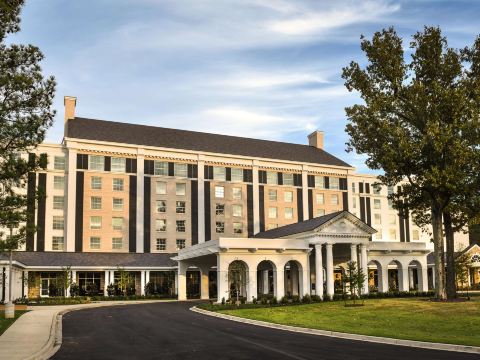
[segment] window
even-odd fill
[[[390,199],[388,199],[388,208],[391,210],[395,209],[393,207],[393,201]]]
[[[237,204],[233,204],[235,205],[232,205],[232,215],[235,217],[241,217],[242,215],[242,205]]]
[[[387,187],[388,195],[390,195],[394,193],[394,189],[393,186],[389,186]]]
[[[271,223],[267,225],[267,230],[269,230],[273,229],[278,228],[278,224],[275,224]]]
[[[389,232],[389,236],[390,240],[396,240],[396,229],[390,229]]]
[[[154,175],[160,175],[167,176],[168,174],[168,162],[156,161],[154,161]]]
[[[179,163],[174,163],[174,176],[179,177],[185,177],[185,179],[188,175],[188,168],[187,164]]]
[[[64,196],[53,196],[53,209],[64,209]]]
[[[112,157],[111,160],[111,171],[114,172],[126,172],[126,159],[124,158]]]
[[[176,232],[185,232],[185,225],[186,221],[184,220],[176,220]]]
[[[64,190],[65,184],[65,178],[62,176],[54,176],[54,189],[59,190]]]
[[[374,214],[374,224],[377,225],[381,225],[381,214]]]
[[[381,240],[382,238],[382,230],[380,229],[376,229],[377,231],[377,233],[375,233],[375,239],[377,240]]]
[[[184,201],[177,201],[176,204],[176,213],[184,214],[185,212],[186,202]]]
[[[56,230],[64,230],[64,217],[62,216],[53,216],[53,229]]]
[[[90,249],[95,250],[96,250],[100,249],[101,245],[101,242],[100,237],[90,237]]]
[[[224,198],[224,187],[222,186],[215,186],[215,197],[218,198]]]
[[[322,189],[324,188],[324,177],[322,176],[318,176],[318,175],[314,177],[314,182],[315,188],[319,188]]]
[[[355,182],[352,182],[352,193],[355,193],[356,191],[356,187]]]
[[[373,193],[376,195],[380,195],[381,190],[381,186],[378,184],[373,184]]]
[[[167,192],[167,186],[166,182],[161,181],[157,181],[156,184],[156,194],[161,195],[165,195]]]
[[[215,166],[214,168],[213,166],[213,176],[214,180],[223,181],[227,180],[226,179],[226,168],[224,167],[219,167]]]
[[[120,178],[114,178],[113,181],[113,190],[116,191],[123,191],[124,189],[124,180]]]
[[[160,238],[161,239],[156,239],[156,250],[159,251],[165,251],[166,249],[166,239]]]
[[[55,251],[63,251],[64,249],[64,237],[62,236],[53,236],[52,239],[52,250]]]
[[[176,183],[176,195],[179,196],[185,196],[186,194],[186,184],[184,183]]]
[[[381,200],[379,199],[374,199],[374,209],[381,209]]]
[[[185,239],[176,239],[176,249],[177,251],[185,248]]]
[[[267,216],[271,219],[276,219],[278,215],[277,207],[269,207],[269,216]]]
[[[390,214],[389,217],[389,224],[391,225],[395,225],[396,223],[396,215]]]
[[[243,180],[243,169],[236,168],[232,168],[231,171],[231,181],[234,182],[242,182]]]
[[[123,207],[124,203],[122,198],[113,198],[113,204],[112,206],[114,211],[119,211],[123,210]]]
[[[412,229],[412,239],[415,240],[419,240],[420,236],[419,238],[419,231],[418,229],[414,229],[413,231]]]
[[[225,205],[223,204],[216,204],[216,208],[215,209],[216,215],[224,215],[225,211]]]
[[[65,157],[63,156],[54,156],[54,169],[57,170],[65,170]]]
[[[98,155],[89,155],[89,170],[96,170],[103,171],[104,169],[104,156]]]
[[[91,205],[91,209],[94,210],[100,210],[102,207],[102,198],[100,197],[91,197],[91,202],[90,200]]]
[[[97,176],[93,176],[92,178],[91,176],[91,189],[96,190],[101,190],[102,188],[102,178]]]
[[[323,205],[324,203],[324,195],[323,193],[321,194],[316,194],[316,204],[319,205]]]
[[[285,219],[293,219],[293,208],[289,207],[286,207],[285,210]]]
[[[113,217],[112,220],[112,226],[113,230],[122,230],[123,228],[123,218],[121,217]]]
[[[283,185],[293,186],[294,185],[293,174],[289,173],[284,173],[283,176]]]
[[[167,228],[167,226],[166,219],[156,219],[156,231],[161,232],[165,232]]]
[[[338,194],[332,194],[331,197],[331,205],[338,205],[339,203],[339,199]]]
[[[275,172],[268,171],[266,172],[267,178],[267,184],[273,185],[277,185],[278,183],[278,174]]]
[[[316,215],[317,217],[321,216],[324,216],[325,214],[325,210],[323,209],[317,209],[316,211]]]
[[[330,177],[329,182],[329,188],[332,189],[339,189],[339,178],[334,177]]]
[[[122,249],[123,245],[123,239],[120,237],[115,237],[113,238],[112,239],[112,249]]]
[[[216,222],[216,233],[224,233],[225,229],[225,227],[224,222]]]
[[[238,200],[242,199],[242,189],[240,188],[233,188],[232,191],[232,195],[233,199]]]
[[[285,191],[284,194],[284,201],[289,203],[293,202],[293,192],[289,191]]]
[[[95,230],[101,229],[102,218],[99,216],[91,216],[90,219],[90,229]]]
[[[242,223],[238,222],[234,222],[233,225],[234,234],[242,234],[243,230],[243,226]]]
[[[157,213],[165,213],[167,208],[167,201],[165,200],[157,200],[156,203],[156,209]]]
[[[277,201],[277,190],[269,189],[269,200],[272,201]]]
[[[355,209],[356,207],[356,200],[357,200],[355,196],[352,198],[352,208]]]

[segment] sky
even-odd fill
[[[76,116],[306,144],[308,134],[315,130],[325,131],[325,150],[358,168],[357,172],[371,172],[364,163],[364,157],[345,151],[348,138],[344,130],[347,121],[344,108],[360,102],[358,95],[347,91],[341,76],[342,68],[353,60],[365,65],[365,58],[360,49],[360,34],[370,37],[376,31],[393,25],[404,40],[407,48],[412,34],[428,25],[440,25],[452,48],[471,45],[479,32],[480,1],[402,0],[313,1],[301,0],[88,0],[77,1],[57,0],[27,0],[22,15],[22,31],[9,37],[10,42],[29,43],[39,46],[45,56],[42,67],[46,75],[54,75],[58,84],[54,106],[57,111],[55,123],[46,136],[48,142],[60,143],[63,135],[63,96],[77,96]]]

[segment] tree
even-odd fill
[[[229,291],[229,298],[235,296],[237,305],[240,304],[239,298],[241,291],[247,284],[246,271],[245,265],[239,261],[233,261],[229,266],[227,276],[227,280],[229,283],[230,288]]]
[[[448,47],[446,38],[441,35],[441,30],[436,27],[425,27],[423,31],[415,34],[410,44],[412,55],[409,64],[405,60],[403,42],[392,27],[375,33],[371,41],[361,37],[361,47],[367,56],[368,64],[363,70],[355,61],[342,70],[347,90],[359,92],[364,103],[345,108],[348,119],[346,130],[350,137],[346,149],[368,156],[366,162],[371,169],[383,170],[383,174],[379,176],[380,182],[391,187],[401,183],[400,193],[389,195],[397,209],[409,209],[416,217],[429,216],[434,246],[436,298],[442,300],[446,298],[442,218],[454,198],[473,182],[468,178],[480,164],[479,150],[480,88],[480,51],[476,50],[475,55],[465,56],[462,52]]]
[[[366,279],[366,275],[360,267],[358,267],[356,261],[350,261],[347,263],[347,267],[345,271],[342,275],[342,280],[344,291],[347,287],[350,291],[350,299],[352,299],[354,306],[356,303],[356,299],[361,297],[361,293],[365,283]],[[347,299],[345,295],[345,300]]]
[[[465,290],[465,285],[467,285],[467,297],[468,295],[468,280],[470,267],[472,263],[471,257],[465,252],[461,252],[455,259],[455,266],[456,282],[461,285],[462,292]]]
[[[73,280],[71,270],[71,266],[61,267],[61,272],[59,277],[58,280],[58,286],[62,288],[63,296],[67,296],[68,290],[72,284]]]
[[[119,267],[117,268],[118,276],[116,283],[117,287],[124,296],[125,296],[129,295],[129,291],[132,286],[134,283],[134,278],[130,272],[126,271],[122,268]]]

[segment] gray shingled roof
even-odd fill
[[[178,264],[170,258],[176,255],[167,253],[107,253],[53,252],[28,252],[20,251],[13,253],[13,259],[27,266],[50,266],[54,267],[61,266],[78,266],[119,267],[172,267]],[[8,260],[8,253],[0,253],[0,260]]]
[[[190,131],[108,121],[75,117],[67,122],[68,137],[72,138],[139,145],[216,153],[273,159],[322,164],[346,167],[351,167],[350,165],[325,151],[311,146],[273,141]]]

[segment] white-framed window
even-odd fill
[[[226,168],[224,167],[213,166],[213,176],[214,180],[221,181],[225,181],[226,179]]]
[[[323,205],[324,203],[324,195],[323,193],[320,193],[316,194],[316,204],[319,205]]]
[[[394,193],[394,188],[393,186],[389,186],[388,185],[387,190],[388,195],[390,195]]]
[[[393,205],[393,201],[390,199],[388,199],[388,206],[389,210],[393,210],[394,209]]]
[[[334,177],[330,177],[329,182],[329,188],[332,189],[339,189],[339,178]]]
[[[356,186],[355,182],[352,182],[352,188],[351,186],[352,190],[352,193],[355,193],[356,191]]]
[[[123,191],[124,189],[124,179],[118,178],[113,178],[113,190],[116,191]]]
[[[356,196],[353,196],[352,201],[352,207],[354,210],[357,206]]]
[[[278,173],[276,172],[267,171],[266,173],[267,177],[267,184],[272,185],[277,185],[278,183]]]
[[[184,201],[176,201],[176,213],[180,214],[184,214],[186,211],[186,202]]]
[[[100,197],[91,197],[90,202],[90,208],[93,210],[100,210],[102,207],[102,198]]]
[[[53,196],[53,209],[60,209],[60,210],[64,209],[64,196]]]
[[[113,198],[113,200],[112,207],[114,211],[119,211],[123,210],[124,206],[124,203],[123,198]]]
[[[91,216],[90,219],[90,229],[94,230],[98,230],[101,229],[102,225],[102,217],[100,216]]]
[[[185,239],[176,239],[176,249],[177,251],[185,248]]]
[[[269,201],[277,201],[277,190],[271,189],[270,188],[268,193],[269,195]]]
[[[233,230],[234,234],[242,234],[243,232],[243,224],[240,222],[234,222],[233,225]]]
[[[373,190],[373,194],[378,195],[380,195],[381,191],[381,185],[377,184],[373,184],[372,186]]]
[[[277,207],[269,207],[268,217],[271,219],[276,219],[278,216],[278,211]]]
[[[242,205],[238,204],[234,204],[233,206],[232,204],[232,216],[237,217],[241,217],[242,215]]]
[[[184,178],[188,177],[188,165],[183,163],[174,163],[174,176],[178,177],[182,177]]]
[[[156,250],[159,251],[166,251],[166,239],[162,238],[157,238],[156,241]]]
[[[156,219],[156,231],[161,232],[165,232],[167,229],[167,224],[166,219]]]
[[[53,229],[56,230],[64,230],[64,217],[62,216],[53,216]]]
[[[100,237],[96,237],[96,236],[94,237],[90,237],[90,249],[95,250],[99,250],[101,247],[101,241]]]
[[[314,184],[315,188],[317,188],[324,189],[325,185],[325,183],[324,176],[321,176],[318,175],[314,176]]]
[[[111,171],[114,172],[126,172],[126,160],[125,158],[113,157],[111,159]]]
[[[389,225],[396,225],[396,220],[397,216],[393,214],[389,214]]]
[[[161,195],[165,195],[167,192],[167,183],[163,181],[157,181],[156,184],[156,194]]]
[[[215,186],[215,198],[224,198],[224,187],[222,186]]]
[[[325,214],[325,209],[317,209],[316,212],[316,217],[324,216]]]
[[[185,196],[186,194],[186,183],[176,183],[176,195],[179,196]]]
[[[217,220],[215,229],[216,233],[224,233],[225,229],[225,225],[224,222],[220,222],[218,221]]]
[[[66,166],[65,165],[65,156],[54,156],[54,169],[57,170],[65,170]]]
[[[284,173],[283,176],[283,185],[292,186],[294,185],[294,174],[290,173]]]
[[[112,249],[122,249],[123,247],[123,238],[121,237],[113,237],[112,240]]]
[[[98,176],[92,176],[91,179],[91,189],[94,190],[101,190],[102,188],[102,178]]]
[[[112,226],[113,230],[123,230],[123,218],[121,217],[113,217],[112,220]]]
[[[339,198],[338,194],[332,194],[330,200],[331,198],[331,205],[338,205],[339,203]]]
[[[268,225],[267,223],[267,230],[271,230],[277,228],[278,228],[278,224],[273,223],[269,223]]]
[[[62,236],[53,236],[52,239],[52,250],[55,251],[63,251],[64,249],[64,237]]]
[[[396,229],[389,229],[389,236],[390,240],[396,240]]]
[[[160,161],[154,161],[154,175],[158,175],[167,176],[168,174],[168,162]]]
[[[374,199],[374,209],[381,209],[381,200],[379,199]]]
[[[293,202],[293,192],[291,191],[285,191],[284,194],[284,202],[288,202],[289,203]]]
[[[218,204],[218,202],[215,206],[215,211],[217,216],[220,215],[224,215],[225,213],[225,205],[223,204]]]
[[[293,208],[291,207],[287,207],[284,209],[285,219],[293,219]]]
[[[419,230],[417,229],[413,229],[412,232],[412,239],[416,241],[418,241],[420,238]]]
[[[63,176],[54,176],[54,189],[57,190],[64,190],[65,186],[65,177]]]
[[[381,225],[381,214],[374,214],[374,224],[377,225]]]
[[[243,169],[239,168],[232,168],[231,171],[231,181],[234,182],[242,182],[243,180]]]
[[[157,200],[156,203],[156,212],[159,213],[165,213],[167,210],[167,201],[165,200]]]
[[[105,159],[104,156],[98,155],[89,155],[89,170],[94,170],[103,171],[104,169],[104,163]]]
[[[240,188],[232,188],[232,198],[236,200],[238,200],[242,199],[242,189]]]
[[[185,225],[186,221],[184,220],[176,220],[176,232],[183,232],[181,233],[185,232],[186,228],[185,230]]]

